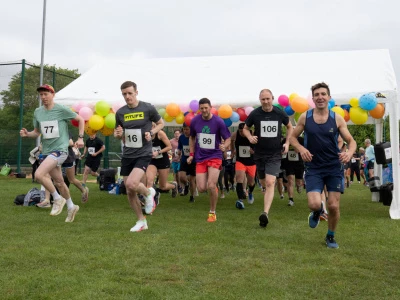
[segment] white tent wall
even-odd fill
[[[259,105],[258,94],[262,88],[270,88],[276,97],[282,94],[290,94],[294,92],[304,97],[309,94],[311,85],[323,81],[329,84],[333,98],[337,104],[348,104],[350,99],[371,92],[380,92],[387,97],[379,100],[385,103],[390,115],[390,130],[392,149],[399,149],[398,133],[399,135],[398,117],[399,113],[397,83],[388,49],[373,50],[288,54],[175,58],[146,59],[123,62],[103,62],[98,64],[69,85],[57,93],[55,99],[58,104],[71,105],[79,101],[96,102],[103,99],[111,104],[123,101],[119,86],[125,81],[132,80],[138,84],[139,99],[151,103],[157,107],[165,107],[168,103],[187,104],[192,100],[208,97],[214,106],[229,104],[235,107]],[[400,219],[400,191],[397,185],[399,181],[399,151],[395,150],[392,154],[394,187],[392,204],[390,208],[390,216],[394,219]],[[168,126],[177,126],[176,122],[169,122]],[[382,122],[376,122],[377,127],[382,126]]]

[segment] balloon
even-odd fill
[[[166,113],[170,116],[174,118],[175,117],[180,113],[180,109],[178,105],[179,104],[173,103],[169,103],[166,107]]]
[[[368,111],[374,109],[377,105],[378,104],[377,99],[374,93],[363,94],[359,99],[359,106],[363,109]]]
[[[298,97],[298,94],[294,93],[293,93],[289,95],[289,103],[291,103],[294,98]]]
[[[312,97],[312,93],[309,93],[307,97],[307,100],[309,107],[314,108],[315,108],[315,104]]]
[[[348,110],[343,110],[344,112],[344,119],[347,123],[350,119],[350,114]]]
[[[82,107],[79,111],[79,115],[86,121],[88,121],[93,114],[92,108],[91,110],[89,107]]]
[[[181,111],[181,113],[177,115],[175,119],[177,124],[183,124],[184,122],[184,115]]]
[[[114,133],[114,129],[110,128],[106,126],[104,126],[101,130],[100,128],[100,132],[104,135],[102,136],[110,136]]]
[[[96,131],[101,129],[104,125],[104,118],[102,116],[98,115],[92,115],[88,122],[91,129],[96,130]]]
[[[158,111],[159,115],[162,117],[165,115],[166,111],[164,108],[159,108]]]
[[[112,108],[113,112],[116,113],[121,107],[125,105],[125,103],[119,102],[115,102],[117,103],[113,103]]]
[[[73,119],[72,118],[71,123],[74,127],[79,127],[79,122],[77,120]]]
[[[194,112],[195,112],[199,109],[199,105],[198,100],[192,100],[189,105],[190,109]]]
[[[359,107],[352,107],[352,108],[349,114],[350,114],[350,118],[353,123],[359,125],[363,124],[367,121],[368,117],[368,112]]]
[[[373,109],[369,111],[370,116],[376,119],[379,119],[383,117],[385,113],[385,108],[384,104],[380,103],[378,103],[376,107]]]
[[[294,120],[297,122],[301,114],[301,113],[296,112],[294,115]]]
[[[227,119],[223,119],[226,126],[228,127],[232,125],[232,120],[229,118],[225,118]]]
[[[306,99],[298,96],[291,101],[291,105],[290,105],[295,112],[303,113],[303,112],[307,111],[309,107],[308,102]]]
[[[232,114],[230,118],[232,122],[238,122],[240,119],[240,117],[238,113],[236,112],[232,112]]]
[[[100,116],[105,116],[109,113],[110,107],[110,106],[106,101],[102,100],[96,103],[95,108],[96,113]]]
[[[356,98],[351,98],[349,101],[351,107],[358,107],[359,105],[359,100]]]
[[[218,110],[216,108],[212,107],[211,109],[211,113],[216,116],[218,116]]]
[[[342,108],[338,106],[334,106],[331,110],[340,115],[344,118],[345,114],[343,109]]]
[[[290,105],[286,107],[285,108],[284,110],[288,116],[290,116],[294,114],[295,112]]]
[[[224,119],[230,118],[232,114],[232,110],[233,111],[231,106],[226,104],[224,104],[219,107],[218,112],[219,117],[223,118]]]
[[[347,105],[341,105],[340,107],[344,109],[345,110],[350,111],[351,105],[345,104]]]
[[[113,113],[109,113],[104,119],[105,126],[109,128],[115,128],[116,122],[115,114]]]
[[[247,116],[243,108],[238,108],[236,112],[239,114],[240,120],[240,121],[244,122],[247,118]]]
[[[85,125],[84,130],[86,134],[91,135],[95,134],[98,131],[93,129],[89,126],[89,122],[86,122]]]
[[[249,114],[255,109],[253,107],[249,106],[247,107],[244,108],[244,109],[247,116],[251,115]]]
[[[167,113],[165,113],[163,119],[167,122],[172,122],[174,119],[175,118],[171,116]]]
[[[278,103],[283,107],[285,107],[289,105],[289,98],[285,95],[280,95],[278,98]]]
[[[189,105],[185,103],[186,104],[179,104],[179,107],[181,112],[185,112],[189,110],[190,109]]]
[[[72,105],[72,109],[73,108],[75,112],[79,112],[82,107],[86,107],[88,106],[84,101],[80,101]]]
[[[189,113],[185,116],[184,121],[186,124],[186,125],[190,126],[191,122],[191,121],[195,116],[193,112],[192,112],[190,113]]]
[[[274,106],[282,110],[284,110],[284,107],[281,105],[277,103],[273,103],[273,107]]]
[[[331,98],[328,103],[331,104],[331,105],[333,108],[336,104],[334,99],[332,98]]]

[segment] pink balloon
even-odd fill
[[[255,109],[253,107],[247,106],[249,107],[245,107],[244,109],[247,116],[249,116],[249,114]]]
[[[86,121],[88,121],[93,114],[92,108],[91,110],[89,107],[82,107],[79,111],[79,115]]]
[[[82,107],[86,107],[89,105],[85,104],[87,103],[83,101],[79,101],[76,105],[75,107],[75,111],[78,112],[79,112]]]
[[[308,103],[311,108],[315,108],[315,103],[313,102],[312,95],[310,92],[307,97],[307,101]]]
[[[285,107],[289,105],[289,98],[285,95],[280,95],[278,98],[278,102],[281,106]]]
[[[115,113],[123,106],[124,106],[125,103],[121,102],[115,102],[117,103],[113,103],[112,107],[112,111]]]
[[[179,103],[180,111],[184,113],[188,111],[189,111],[190,108],[188,104],[180,104]]]

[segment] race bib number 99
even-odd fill
[[[261,121],[260,124],[260,136],[263,137],[270,138],[277,137],[278,133],[278,121]]]
[[[59,133],[58,121],[54,120],[56,121],[46,121],[40,122],[41,127],[41,131],[43,138],[44,139],[48,139],[57,138],[60,136]]]
[[[142,138],[141,129],[126,129],[125,132],[125,146],[131,148],[141,148],[143,145]]]
[[[215,149],[215,134],[211,134],[201,133],[199,135],[199,141],[198,141],[200,148],[207,149]]]

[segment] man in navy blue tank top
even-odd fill
[[[311,88],[313,100],[315,104],[315,108],[306,112],[301,115],[290,139],[290,144],[298,150],[305,164],[305,178],[308,201],[308,205],[311,211],[309,218],[309,226],[314,229],[319,224],[320,216],[323,212],[323,207],[321,201],[321,193],[325,184],[328,192],[328,209],[329,213],[328,226],[328,232],[325,240],[328,248],[339,248],[334,237],[340,214],[339,208],[340,196],[344,188],[343,165],[350,161],[356,148],[356,143],[348,130],[347,125],[343,118],[339,115],[328,109],[328,103],[331,98],[328,84],[322,82],[316,84]],[[349,148],[347,152],[340,152],[338,145],[338,138],[339,134],[347,143]],[[304,146],[300,145],[297,138],[304,130]]]

